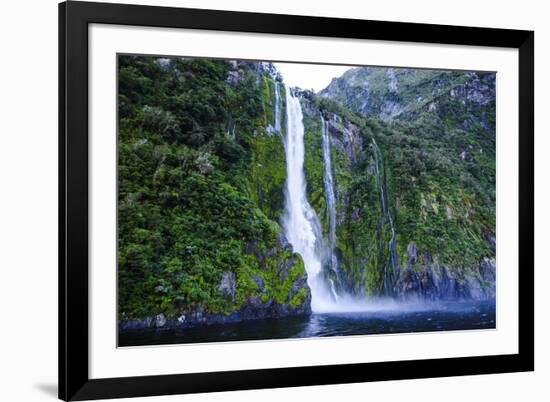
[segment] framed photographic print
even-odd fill
[[[59,398],[77,400],[523,371],[534,370],[533,243],[534,32],[525,31],[69,1],[59,5],[60,248],[59,267]]]

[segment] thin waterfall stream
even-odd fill
[[[336,245],[336,202],[334,188],[334,183],[332,169],[330,137],[328,131],[328,124],[321,114],[321,127],[322,145],[324,168],[324,178],[323,176],[325,194],[327,211],[328,213],[328,227],[329,265],[336,278],[339,276],[338,261],[335,251]],[[336,300],[339,299],[335,288],[333,279],[329,279],[331,286],[331,290]]]
[[[390,283],[392,275],[396,275],[397,267],[397,261],[395,241],[396,237],[392,216],[388,208],[386,191],[381,173],[380,164],[381,155],[377,144],[374,138],[372,138],[371,148],[372,148],[374,154],[376,179],[379,187],[381,207],[384,219],[388,219],[391,232],[391,236],[388,245],[388,261],[384,267],[384,291],[387,296],[392,293]],[[390,265],[391,271],[387,270]]]

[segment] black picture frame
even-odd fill
[[[534,32],[517,30],[374,21],[192,9],[70,1],[59,5],[59,398],[66,400],[81,400],[282,387],[512,372],[534,371],[534,45]],[[93,23],[158,27],[164,27],[363,39],[514,48],[519,50],[519,150],[519,342],[517,354],[434,359],[220,372],[95,379],[89,379],[88,288],[88,50],[88,25]]]

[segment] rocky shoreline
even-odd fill
[[[306,316],[311,314],[311,308],[309,302],[297,307],[292,307],[288,304],[279,304],[270,299],[263,303],[259,297],[250,297],[242,308],[237,311],[227,315],[220,313],[208,313],[197,310],[190,311],[182,314],[176,318],[166,318],[163,313],[153,317],[147,317],[140,319],[136,319],[120,320],[118,324],[119,332],[123,332],[147,329],[159,329],[168,330],[190,328],[198,326],[205,326],[219,324],[234,323],[244,321],[260,319],[289,317],[290,316]]]

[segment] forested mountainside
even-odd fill
[[[182,323],[230,317],[231,313],[254,317],[309,313],[310,294],[301,257],[292,251],[277,222],[283,207],[283,187],[285,179],[284,152],[280,133],[273,133],[274,113],[274,77],[271,65],[217,60],[119,56],[119,125],[118,292],[119,318],[123,320],[159,316],[146,324],[163,325],[166,317],[178,317]]]
[[[304,132],[304,168],[308,201],[319,219],[321,234],[317,245],[322,263],[322,275],[335,286],[334,297],[368,298],[374,296],[430,299],[491,298],[495,290],[495,74],[485,73],[373,68],[351,69],[318,94],[284,87],[283,78],[271,63],[201,59],[119,56],[119,120],[118,299],[121,328],[192,324],[311,313],[311,293],[304,261],[284,236],[282,220],[285,211],[287,96],[299,97],[302,108]]]
[[[318,190],[322,188],[322,158],[319,150],[321,139],[319,113],[323,116],[332,141],[337,200],[337,237],[342,269],[348,278],[345,285],[366,289],[367,293],[422,294],[428,298],[478,296],[494,293],[495,264],[495,73],[485,73],[364,67],[348,70],[342,77],[335,79],[319,96],[304,94],[309,162],[306,166],[311,201],[322,217],[326,216],[324,196]]]

